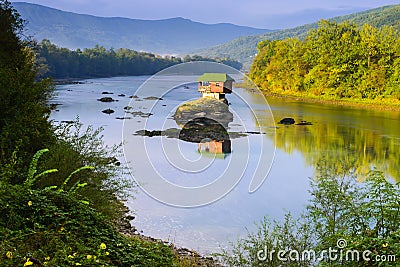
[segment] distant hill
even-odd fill
[[[196,50],[191,53],[211,57],[229,57],[242,63],[243,63],[245,69],[249,68],[254,56],[257,52],[257,45],[260,41],[265,40],[284,39],[290,37],[304,38],[309,30],[318,26],[318,22],[308,24],[290,29],[269,32],[261,35],[255,35],[237,38],[226,43],[209,48]],[[376,27],[381,27],[385,25],[389,26],[393,26],[400,30],[400,5],[396,5],[392,6],[386,6],[378,8],[343,16],[335,17],[331,19],[340,22],[348,20],[357,24],[362,25],[367,23]]]
[[[27,26],[27,34],[33,36],[36,40],[48,39],[54,44],[72,49],[93,47],[97,44],[109,48],[126,48],[163,54],[174,54],[190,52],[196,49],[217,45],[239,37],[264,33],[269,30],[234,25],[226,23],[214,24],[204,24],[181,18],[175,18],[160,20],[143,20],[114,17],[110,18],[79,14],[63,11],[39,5],[22,2],[14,2],[13,5],[25,20],[29,22]]]

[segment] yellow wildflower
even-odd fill
[[[32,201],[28,201],[27,205],[28,203],[28,206],[32,206],[33,202],[32,204]]]
[[[104,249],[102,250],[106,249],[106,244],[105,243],[101,243],[100,245],[100,249]]]
[[[91,259],[92,257],[92,255],[87,255],[87,259]]]
[[[13,253],[11,251],[7,251],[6,256],[9,260],[10,259],[13,257]]]
[[[390,244],[386,243],[382,245],[384,248],[388,247],[388,245]]]
[[[110,253],[108,251],[104,254],[108,256]]]
[[[71,259],[75,258],[74,257],[73,255],[68,255],[67,257]]]
[[[62,227],[61,226],[60,231],[64,231],[65,229],[66,228]]]
[[[83,265],[81,263],[77,263],[74,265],[78,266]]]
[[[30,259],[27,259],[27,260],[23,266],[26,267],[24,266],[29,266],[34,264],[32,263],[34,262],[30,261]]]
[[[50,260],[50,256],[48,256],[46,257],[45,258],[46,261]]]

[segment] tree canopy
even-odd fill
[[[7,166],[12,165],[13,167],[7,170],[16,170],[28,165],[23,159],[29,160],[37,150],[43,148],[44,144],[51,139],[52,134],[50,129],[51,127],[48,120],[49,110],[46,105],[47,100],[53,89],[48,80],[36,81],[37,70],[35,66],[35,57],[33,52],[28,43],[22,40],[21,35],[23,27],[23,21],[15,10],[8,1],[0,0],[0,24],[1,28],[0,33],[0,93],[0,166]],[[21,157],[19,161],[15,161],[16,153]],[[0,175],[4,171],[0,169]]]
[[[315,96],[333,99],[385,99],[396,102],[400,99],[399,80],[400,68],[400,40],[399,32],[392,27],[376,28],[366,24],[360,28],[355,24],[347,22],[339,23],[321,20],[317,29],[310,30],[304,40],[293,38],[271,41],[267,40],[259,43],[258,48],[259,52],[254,61],[249,75],[258,86],[265,90],[278,93]]]
[[[98,45],[93,48],[78,49],[74,51],[66,48],[61,48],[45,39],[40,42],[37,52],[38,62],[45,65],[46,72],[42,73],[45,77],[49,76],[55,78],[76,78],[99,77],[121,76],[140,75],[152,75],[166,68],[176,64],[192,61],[211,61],[221,63],[240,69],[242,65],[238,62],[226,58],[222,59],[218,58],[214,59],[198,56],[186,56],[183,58],[172,56],[161,56],[156,54],[145,52],[139,52],[125,48],[113,49],[107,49]]]

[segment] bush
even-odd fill
[[[283,223],[270,221],[266,219],[260,224],[256,233],[250,233],[233,245],[232,251],[225,250],[219,255],[224,262],[231,266],[308,266],[312,265],[321,266],[393,266],[400,263],[400,191],[399,184],[395,184],[385,179],[383,173],[375,170],[370,172],[365,182],[358,182],[357,177],[353,176],[349,170],[340,175],[325,168],[325,164],[319,164],[318,176],[315,180],[311,180],[311,200],[300,219],[294,219],[288,214]],[[277,258],[278,250],[285,250],[287,261],[282,261]],[[302,253],[306,250],[313,251],[315,256],[310,258],[301,258]],[[359,251],[359,260],[345,255],[349,251]],[[369,251],[369,261],[364,260],[361,255],[365,251]],[[330,247],[339,253],[333,254],[331,259],[327,253]],[[292,249],[300,253],[300,259],[296,258],[296,254],[289,254]],[[272,259],[264,253],[274,251],[275,253]],[[375,260],[382,256],[387,262]],[[289,260],[291,255],[294,260]],[[340,250],[344,254],[339,254]],[[337,259],[333,259],[337,254]]]
[[[173,254],[168,246],[158,243],[145,241],[137,237],[129,238],[122,235],[111,225],[106,217],[66,192],[60,192],[56,190],[31,189],[25,186],[0,183],[0,212],[2,216],[0,223],[0,266],[22,266],[30,256],[48,266],[74,266],[78,265],[93,266],[175,266]]]
[[[122,157],[121,145],[115,145],[111,147],[106,146],[103,141],[102,128],[96,129],[90,126],[83,130],[82,124],[77,120],[71,124],[61,124],[56,127],[55,133],[57,141],[49,146],[49,152],[43,155],[38,164],[38,171],[40,172],[51,169],[57,169],[58,171],[42,177],[33,184],[34,188],[43,188],[51,186],[60,186],[64,183],[64,189],[68,191],[80,184],[80,188],[74,192],[77,198],[86,200],[90,206],[94,208],[112,220],[117,221],[124,215],[126,210],[121,201],[125,198],[129,196],[134,187],[134,182],[129,180],[125,169],[117,159]],[[78,172],[71,176],[65,185],[64,180],[71,175],[70,174],[85,166],[91,166],[94,170],[86,170]]]

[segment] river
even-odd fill
[[[295,216],[304,210],[309,198],[309,179],[315,175],[317,165],[323,162],[329,167],[339,170],[353,165],[361,181],[371,168],[376,168],[383,171],[392,179],[399,181],[400,152],[399,148],[400,136],[399,112],[370,110],[350,107],[301,102],[291,99],[268,97],[268,107],[259,94],[247,89],[234,88],[235,94],[227,96],[235,120],[229,125],[229,132],[242,132],[245,136],[231,138],[231,152],[201,164],[208,164],[206,170],[199,172],[186,172],[182,176],[170,164],[175,160],[179,161],[178,155],[165,155],[165,145],[175,142],[181,154],[190,162],[194,162],[203,156],[198,152],[199,144],[162,137],[144,137],[133,134],[139,129],[158,130],[162,126],[166,128],[180,128],[170,116],[180,103],[200,97],[195,83],[177,86],[162,96],[162,100],[146,99],[145,95],[138,95],[137,99],[128,97],[136,94],[141,86],[150,76],[131,77],[120,77],[82,80],[79,84],[57,85],[53,103],[62,104],[50,115],[54,123],[66,120],[73,120],[78,116],[82,124],[104,127],[104,139],[107,144],[113,144],[128,140],[124,148],[131,165],[133,176],[148,172],[141,163],[146,158],[134,142],[145,142],[147,156],[154,160],[155,168],[168,182],[185,187],[201,187],[209,184],[222,172],[232,169],[232,176],[239,175],[238,183],[220,197],[193,206],[187,205],[165,204],[162,199],[149,195],[139,188],[133,198],[127,200],[127,206],[134,211],[136,217],[133,223],[143,234],[169,241],[177,245],[195,249],[205,254],[218,251],[220,247],[225,247],[247,232],[255,229],[255,224],[266,215],[273,219],[280,220],[288,210]],[[262,168],[268,175],[258,189],[250,193],[249,186],[256,168]],[[293,117],[297,122],[306,121],[312,125],[280,125],[275,123],[286,117]],[[134,115],[130,114],[130,119],[116,119],[127,116],[125,106],[144,113]],[[96,100],[102,97],[110,97],[119,101],[104,103]],[[240,164],[242,154],[247,155],[244,172]],[[111,108],[116,112],[108,115],[100,111]],[[268,110],[272,111],[273,117],[263,120],[263,115],[269,116]],[[259,121],[254,120],[252,112],[259,113]],[[155,96],[151,89],[146,96]],[[113,92],[109,96],[101,92]],[[259,155],[267,151],[263,158]],[[145,117],[151,111],[151,116]]]

